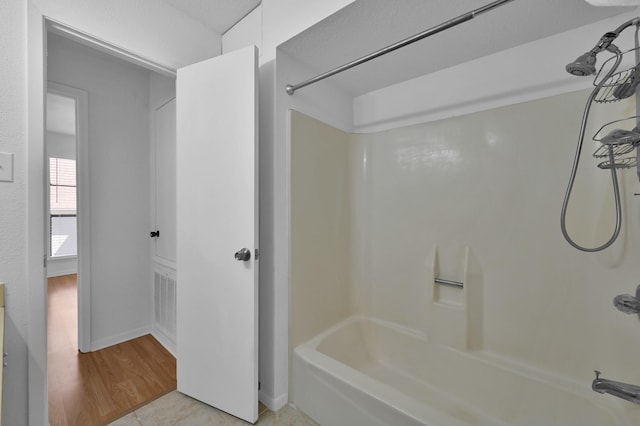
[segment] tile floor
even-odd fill
[[[244,426],[248,423],[177,392],[174,391],[148,404],[109,425],[110,426],[176,426],[182,425],[187,426],[219,426]],[[260,403],[260,416],[256,425],[263,426],[318,426],[318,424],[303,413],[288,405],[276,412],[272,412]]]

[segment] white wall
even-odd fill
[[[222,52],[227,53],[247,46],[254,45],[258,46],[260,62],[263,56],[263,41],[262,37],[263,29],[262,22],[263,18],[262,7],[261,3],[250,13],[225,33],[222,35]]]
[[[6,390],[10,386],[11,391],[3,391],[3,424],[26,425],[27,409],[27,361],[28,357],[27,342],[27,272],[25,259],[27,258],[27,168],[26,119],[27,103],[25,89],[27,83],[26,72],[26,20],[27,8],[25,2],[0,2],[0,49],[4,58],[0,63],[0,73],[3,77],[0,83],[0,151],[14,153],[14,179],[12,183],[0,182],[0,281],[6,283],[5,350],[8,354],[7,361],[8,365],[4,370],[4,385]]]
[[[260,47],[260,65],[275,59],[277,46],[353,2],[355,0],[330,0],[319,2],[315,1],[277,0],[263,0],[258,7],[224,34],[222,38],[223,54],[252,44]]]
[[[48,39],[48,77],[50,81],[82,89],[89,93],[89,155],[91,215],[91,275],[89,279],[91,290],[91,348],[98,349],[150,331],[151,308],[153,297],[149,283],[149,174],[149,72],[51,33]]]

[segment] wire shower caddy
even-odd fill
[[[611,121],[600,127],[592,139],[600,144],[593,153],[593,157],[601,161],[596,165],[601,169],[622,169],[637,168],[640,164],[640,156],[637,149],[640,145],[640,115],[635,115],[630,117]],[[594,79],[593,85],[600,88],[592,102],[603,104],[616,102],[626,99],[635,95],[636,89],[640,82],[640,62],[636,62],[640,56],[640,46],[618,54],[622,59],[617,70],[607,77],[619,56],[613,56],[604,62]]]

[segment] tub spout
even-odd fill
[[[601,372],[595,370],[596,377],[592,383],[592,389],[600,394],[608,393],[612,395],[636,404],[640,404],[640,386],[599,378]]]

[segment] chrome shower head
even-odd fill
[[[639,23],[640,21],[634,19],[624,24],[614,31],[605,33],[600,39],[594,48],[579,57],[573,62],[565,66],[566,71],[575,76],[587,76],[595,74],[596,70],[595,66],[597,54],[605,50],[615,54],[621,54],[620,50],[612,42],[619,36],[620,32],[628,26]]]
[[[587,76],[595,74],[596,70],[595,66],[596,60],[596,55],[592,50],[580,56],[574,61],[566,65],[565,70],[573,75],[578,76]]]

